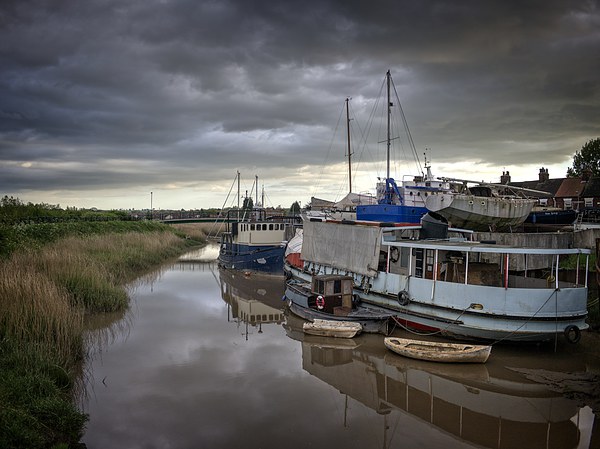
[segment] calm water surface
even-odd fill
[[[590,409],[530,381],[514,369],[542,369],[560,373],[587,370],[583,356],[549,348],[495,348],[486,365],[460,366],[425,363],[402,358],[385,350],[382,336],[364,335],[349,341],[303,335],[301,321],[285,312],[282,278],[248,276],[219,270],[214,261],[218,249],[212,247],[191,254],[131,287],[132,310],[108,327],[91,326],[90,337],[91,345],[86,396],[83,407],[90,417],[84,440],[88,448],[376,448],[586,448],[598,445],[600,432]]]

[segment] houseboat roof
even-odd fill
[[[520,247],[490,243],[462,240],[454,240],[450,239],[440,240],[401,240],[393,241],[382,238],[382,245],[437,250],[488,253],[516,254],[543,255],[574,254],[591,254],[591,250],[582,248],[544,248]]]

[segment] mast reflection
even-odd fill
[[[284,278],[279,276],[254,274],[246,275],[244,272],[219,268],[219,275],[222,298],[228,306],[228,315],[227,320],[236,322],[244,328],[244,334],[247,340],[250,333],[250,328],[254,328],[260,335],[263,324],[281,324],[285,322],[284,310],[285,303],[282,299],[284,292]]]
[[[528,381],[525,377],[506,367],[505,363],[514,368],[531,366],[531,356],[516,357],[512,355],[502,358],[502,350],[495,363],[453,365],[419,361],[401,357],[386,350],[381,336],[365,335],[346,341],[335,339],[305,335],[302,330],[302,321],[289,313],[284,326],[289,337],[301,342],[303,369],[348,396],[383,416],[384,447],[390,447],[389,420],[393,414],[406,415],[428,424],[432,432],[441,432],[469,445],[500,449],[509,448],[569,448],[586,447],[591,435],[582,435],[578,422],[590,418],[591,412],[579,408],[575,402],[536,383]],[[564,367],[565,372],[578,369],[571,360]],[[557,370],[557,361],[553,360],[552,368]]]

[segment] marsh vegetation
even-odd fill
[[[87,419],[74,405],[73,388],[80,373],[84,357],[83,324],[85,315],[123,311],[129,306],[126,284],[166,260],[183,252],[185,248],[203,243],[203,232],[198,232],[192,237],[186,232],[154,222],[107,221],[99,222],[25,223],[0,225],[1,260],[0,269],[0,447],[23,448],[66,447],[79,441]]]

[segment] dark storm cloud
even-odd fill
[[[600,135],[600,10],[597,1],[459,2],[363,1],[206,1],[188,0],[124,1],[120,0],[74,1],[4,1],[0,7],[0,192],[140,186],[151,176],[159,183],[211,181],[242,167],[285,167],[290,173],[302,166],[322,163],[342,101],[351,95],[359,105],[357,111],[366,117],[387,68],[391,69],[417,145],[435,149],[437,161],[483,160],[492,165],[560,163],[571,156],[586,141]]]

